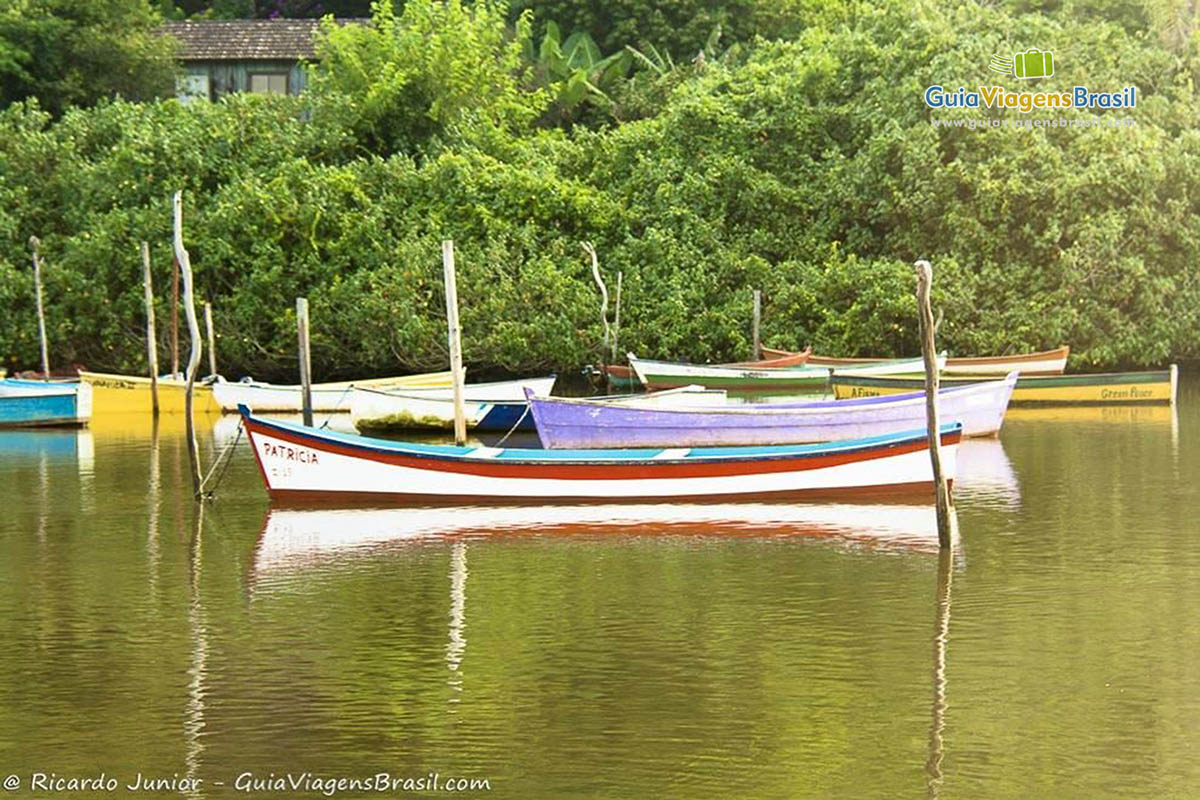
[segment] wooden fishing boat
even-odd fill
[[[409,390],[442,389],[452,386],[451,372],[441,372],[340,382],[311,384],[312,411],[322,412],[349,411],[349,401],[354,387],[381,389],[390,388]],[[259,412],[278,412],[301,411],[303,407],[301,386],[274,384],[249,380],[236,382],[223,382],[213,386],[214,400],[223,411],[236,412],[239,405],[244,404]]]
[[[1002,375],[1013,370],[1019,371],[1021,375],[1058,375],[1064,372],[1070,349],[1068,345],[1051,350],[1007,356],[949,358],[943,372],[954,375]]]
[[[269,495],[276,501],[339,503],[366,502],[481,502],[504,503],[539,501],[622,502],[646,499],[717,499],[782,495],[878,495],[929,487],[933,483],[926,434],[921,430],[831,444],[741,448],[683,448],[616,450],[544,450],[426,445],[347,435],[256,417],[244,405],[240,410]],[[955,450],[961,438],[961,425],[954,423],[941,430],[944,470],[953,477]]]
[[[1064,371],[1070,349],[1068,345],[1051,350],[1006,356],[947,358],[943,373],[958,375],[974,375],[1003,376],[1015,370],[1024,375],[1041,375],[1060,374]],[[871,365],[903,362],[903,359],[839,358],[809,354],[808,366],[821,366],[843,370],[858,370]],[[788,355],[789,351],[763,347],[763,354],[772,357],[782,357]]]
[[[354,387],[350,395],[349,408],[353,424],[358,430],[375,432],[418,429],[453,429],[455,414],[452,388],[420,391],[402,391]],[[546,378],[465,385],[464,390],[464,413],[468,429],[487,431],[533,428],[533,418],[528,413],[528,402],[525,398],[525,391],[549,394],[556,380],[554,375]]]
[[[731,365],[700,365],[639,359],[631,353],[628,357],[641,382],[651,389],[671,388],[691,383],[734,391],[769,393],[783,393],[796,390],[819,390],[828,387],[828,376],[834,371],[824,367],[762,367]],[[873,363],[857,368],[859,373],[876,374],[909,373],[923,368],[923,361],[918,358]],[[944,364],[944,354],[939,357],[939,364]]]
[[[152,414],[151,380],[147,377],[80,371],[80,381],[92,387],[92,409],[95,416],[123,413]],[[157,382],[160,414],[183,414],[185,410],[186,381],[176,378],[159,378]],[[196,380],[193,392],[193,406],[197,414],[220,413],[220,407],[213,398],[212,385]]]
[[[625,365],[611,365],[601,367],[610,391],[632,391],[641,389],[642,385],[632,367]]]
[[[14,379],[1,379],[0,384],[0,427],[77,426],[87,425],[92,413],[92,391],[90,386],[78,383],[47,383]]]
[[[1178,371],[1176,364],[1166,370],[1116,373],[1028,376],[1019,376],[1012,397],[1012,404],[1038,403],[1055,404],[1096,404],[1155,403],[1174,404],[1177,395]],[[924,376],[879,376],[838,373],[832,379],[835,396],[839,398],[857,398],[909,392],[924,386]],[[979,381],[979,377],[952,376],[941,379],[942,386],[953,386]]]
[[[730,365],[701,365],[640,359],[630,352],[628,359],[641,384],[650,389],[669,389],[694,384],[731,391],[778,393],[799,390],[822,390],[828,385],[829,370],[821,368],[795,367],[781,367],[765,368]]]
[[[894,396],[843,401],[725,405],[719,408],[645,407],[602,400],[530,396],[530,402],[540,441],[546,449],[578,449],[636,447],[707,447],[775,445],[859,439],[922,427],[927,422],[924,391]],[[942,420],[962,422],[964,436],[988,436],[998,434],[1017,376],[1015,372],[1001,380],[943,389],[939,392]]]
[[[800,367],[804,366],[811,352],[807,350],[798,353],[778,351],[779,353],[763,360],[744,362],[737,362],[712,365],[716,367],[736,369],[750,368],[755,369],[770,369]],[[603,370],[609,389],[617,391],[629,391],[642,388],[642,382],[632,367],[621,365],[604,365]]]

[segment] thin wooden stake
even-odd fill
[[[32,251],[36,304],[39,329],[40,351],[43,379],[48,380],[50,376],[47,341],[43,303],[43,298],[40,261],[38,251],[41,241],[35,236],[31,236],[29,241]]]
[[[753,325],[752,329],[753,343],[753,359],[757,360],[761,359],[761,339],[760,335],[761,327],[761,290],[755,289],[753,293]]]
[[[299,361],[299,369],[301,385],[302,401],[303,424],[309,427],[313,426],[313,413],[311,389],[311,369],[309,311],[307,298],[300,297],[296,301],[296,310],[298,337]]]
[[[927,432],[935,490],[939,545],[944,548],[952,546],[952,521],[951,517],[952,501],[948,484],[943,475],[941,458],[938,404],[939,377],[935,341],[935,328],[931,307],[930,294],[932,282],[932,268],[928,261],[921,260],[914,263],[918,279],[916,294],[925,373]]]
[[[194,387],[196,374],[202,357],[202,341],[194,303],[193,279],[189,255],[183,245],[182,222],[182,191],[177,191],[173,197],[174,225],[174,254],[182,277],[184,308],[191,340],[191,347],[186,373],[185,413],[190,466],[192,471],[194,498],[201,499],[202,479],[198,447],[195,434],[194,413]]]
[[[615,313],[612,331],[612,343],[611,352],[612,360],[616,361],[619,350],[618,344],[620,327],[620,317],[622,286],[623,272],[619,270],[615,296]]]
[[[211,303],[206,302],[204,305],[204,312],[208,345],[209,367],[209,373],[211,377],[217,375],[217,368],[214,331]]]
[[[156,327],[152,285],[151,261],[148,242],[142,241],[141,246],[141,251],[143,266],[144,295],[146,310],[147,342],[147,351],[149,374],[151,384],[152,412],[156,418],[159,413],[159,405],[157,379],[158,373],[158,358],[156,336]]]
[[[179,318],[180,286],[179,282],[181,266],[177,252],[173,257],[174,264],[172,288],[171,325],[172,378],[177,377],[179,373]]]
[[[466,430],[464,400],[464,378],[461,347],[461,335],[459,321],[453,240],[443,240],[443,261],[451,371],[452,375],[455,418],[454,427],[456,444],[463,446],[466,440]]]

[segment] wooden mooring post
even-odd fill
[[[173,198],[174,224],[174,256],[179,265],[178,273],[182,276],[184,308],[191,341],[191,347],[186,372],[185,417],[189,459],[193,479],[194,497],[199,500],[202,495],[202,478],[194,420],[194,387],[196,374],[202,357],[202,341],[194,303],[193,279],[189,255],[183,244],[182,225],[182,191],[177,191]]]
[[[934,481],[939,545],[943,548],[951,547],[953,539],[952,501],[949,487],[942,470],[938,405],[939,378],[937,353],[935,345],[935,326],[931,308],[930,294],[932,282],[932,268],[928,261],[920,260],[914,263],[917,279],[916,295],[925,374],[927,431],[933,477]]]
[[[179,294],[180,290],[179,279],[181,268],[177,252],[173,257],[173,268],[171,318],[171,374],[174,379],[179,373]]]
[[[454,428],[456,445],[463,446],[466,440],[466,430],[464,400],[464,378],[456,283],[456,274],[453,244],[453,240],[443,240],[443,259],[450,359],[453,387],[454,411],[455,415]]]
[[[301,385],[303,424],[309,427],[313,427],[313,413],[311,387],[311,367],[309,313],[308,302],[307,298],[302,297],[296,299],[296,315],[297,319],[299,372]]]
[[[209,373],[211,377],[217,375],[217,365],[215,349],[215,341],[212,310],[212,304],[207,301],[204,305],[206,332],[208,344],[209,368]]]
[[[619,348],[620,316],[622,291],[623,271],[619,271],[618,276],[615,294],[615,302],[614,319],[612,330],[611,360],[615,362],[618,358]]]
[[[43,379],[47,381],[50,377],[50,371],[48,359],[48,350],[45,321],[39,252],[40,240],[35,236],[31,236],[29,242],[32,252],[35,290],[36,310],[38,319],[41,363]]]
[[[152,415],[157,418],[159,411],[158,387],[157,383],[158,371],[158,357],[156,337],[155,308],[154,310],[150,253],[148,243],[144,241],[140,243],[143,266],[143,273],[144,295],[146,311],[147,350],[149,377],[151,383]]]
[[[753,347],[753,360],[761,360],[761,290],[755,289],[753,293],[753,325],[752,329]]]

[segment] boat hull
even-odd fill
[[[641,384],[652,390],[676,388],[689,385],[697,385],[729,391],[779,393],[796,390],[819,390],[828,386],[829,370],[821,368],[798,367],[794,368],[765,368],[730,365],[703,365],[645,360],[629,354],[630,364]]]
[[[371,390],[355,388],[350,398],[349,408],[354,426],[361,431],[377,432],[426,429],[453,429],[455,413],[452,389],[420,392]],[[551,376],[546,378],[464,386],[464,415],[468,429],[487,431],[508,430],[519,424],[519,429],[532,430],[534,421],[527,411],[526,389],[538,393],[550,393],[556,378]]]
[[[731,448],[594,451],[555,451],[419,445],[328,432],[254,417],[244,407],[241,414],[270,497],[282,502],[520,502],[539,501],[620,502],[650,499],[701,499],[787,495],[885,494],[933,484],[926,435],[921,431],[831,445],[800,445],[777,448]],[[953,477],[954,455],[962,427],[955,425],[943,429],[943,462],[947,475]]]
[[[6,381],[4,386],[0,386],[0,428],[56,426],[82,426],[89,422],[92,412],[92,388],[84,384],[52,384],[38,386],[38,382]]]
[[[1070,350],[1069,346],[1063,346],[1052,350],[1006,356],[948,358],[942,372],[954,375],[994,376],[1001,377],[1015,370],[1024,375],[1047,375],[1063,373]],[[844,358],[809,355],[808,366],[822,366],[834,369],[862,371],[862,368],[889,362],[881,359],[861,358]],[[789,351],[763,348],[764,354],[774,358],[790,355]],[[890,360],[894,363],[903,360]],[[905,370],[894,370],[899,373]]]
[[[386,389],[391,388],[410,390],[443,390],[451,386],[451,373],[443,372],[360,380],[351,382],[316,383],[310,387],[312,410],[318,412],[350,411],[350,397],[355,387]],[[259,412],[297,412],[303,410],[302,388],[298,385],[282,385],[259,382],[224,382],[213,387],[214,397],[222,411],[236,412],[239,405],[246,405]]]
[[[1015,384],[1011,404],[1128,404],[1151,403],[1174,404],[1177,393],[1177,367],[1173,364],[1169,370],[1117,373],[1044,376],[1021,376]],[[861,376],[844,374],[835,376],[832,380],[835,396],[839,398],[871,397],[913,391],[914,387],[923,386],[923,378],[915,376]],[[956,377],[942,378],[942,385],[961,385],[977,379]]]
[[[917,392],[893,397],[794,404],[735,405],[716,408],[647,408],[613,403],[563,398],[531,398],[532,412],[543,447],[550,449],[587,449],[592,448],[754,446],[860,439],[923,427],[926,423],[925,392]],[[942,420],[962,422],[964,436],[988,436],[998,434],[1017,378],[1015,372],[1003,381],[989,381],[965,387],[946,388],[939,392]]]
[[[145,377],[80,371],[81,382],[91,386],[93,415],[133,413],[151,414],[153,409],[150,378]],[[185,414],[186,381],[161,377],[157,382],[160,415]],[[220,413],[220,409],[213,397],[212,385],[196,383],[193,388],[193,406],[196,414]]]

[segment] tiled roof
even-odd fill
[[[197,20],[165,23],[162,27],[163,32],[176,38],[179,43],[178,58],[185,61],[230,60],[288,60],[311,59],[315,57],[314,37],[320,27],[320,19],[296,19],[244,20]],[[339,24],[364,23],[370,20],[350,19],[338,19]]]

